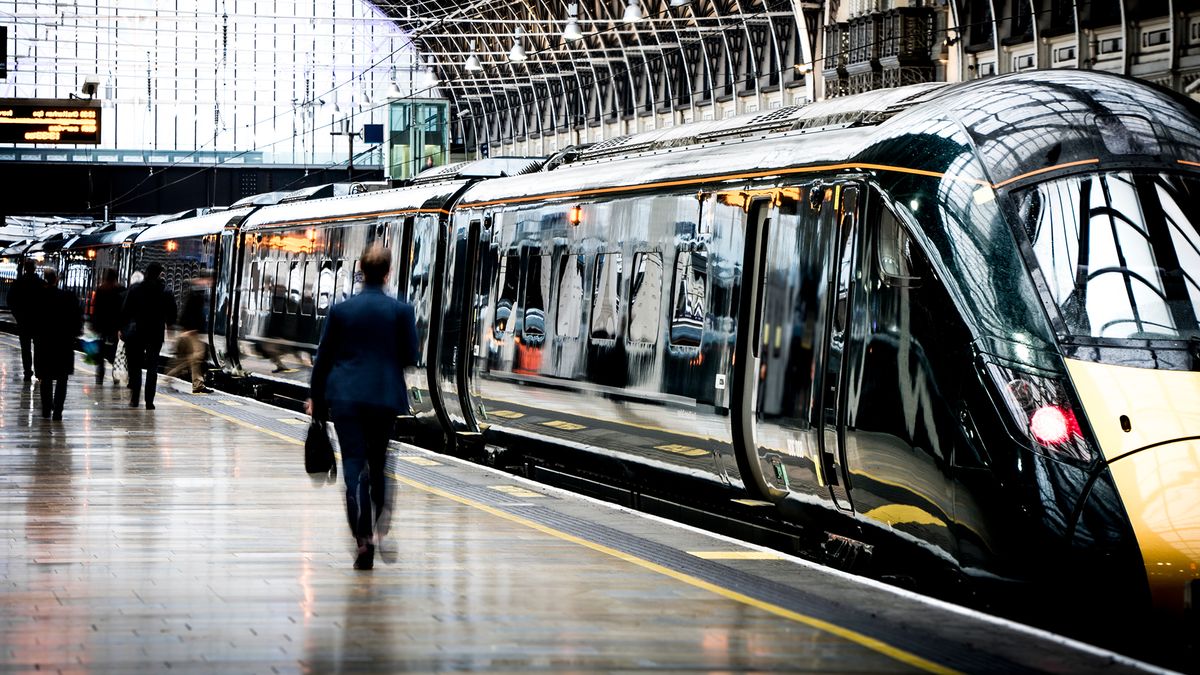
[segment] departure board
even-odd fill
[[[0,99],[0,143],[97,144],[101,142],[101,112],[100,101],[86,101],[47,99]]]

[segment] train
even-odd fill
[[[574,472],[582,483],[624,487],[669,503],[736,504],[803,532],[826,559],[907,559],[908,570],[936,570],[970,587],[1029,588],[1047,604],[1065,602],[1075,618],[1128,633],[1133,625],[1194,625],[1200,558],[1200,104],[1152,84],[1090,71],[1021,72],[959,84],[926,83],[622,136],[541,158],[494,158],[436,168],[399,187],[270,195],[129,230],[82,235],[45,258],[86,299],[104,265],[128,275],[158,260],[178,296],[197,275],[212,275],[208,360],[216,373],[304,385],[328,310],[362,285],[356,260],[370,242],[386,241],[395,256],[387,290],[415,306],[421,359],[405,376],[413,408],[400,427],[422,445],[482,460],[518,451],[549,471]]]

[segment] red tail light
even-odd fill
[[[1080,435],[1079,426],[1072,411],[1056,405],[1043,405],[1035,410],[1030,417],[1030,432],[1036,441],[1046,446],[1058,445],[1067,442],[1074,436]]]

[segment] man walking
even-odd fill
[[[46,287],[40,292],[38,318],[35,329],[36,352],[35,365],[37,375],[41,383],[41,416],[46,419],[62,420],[68,377],[74,372],[75,348],[78,336],[82,333],[82,314],[77,298],[68,290],[57,288],[58,277],[56,271],[48,270],[45,274]]]
[[[162,266],[156,262],[148,265],[142,282],[131,286],[127,294],[122,313],[122,327],[121,337],[126,343],[131,395],[129,407],[138,407],[143,367],[146,371],[145,396],[146,409],[153,410],[158,370],[158,357],[164,341],[166,325],[175,321],[176,307],[173,295],[164,286],[162,279]]]
[[[28,259],[23,262],[23,272],[13,283],[8,296],[8,305],[17,324],[22,356],[22,362],[25,382],[31,382],[34,373],[32,348],[36,321],[37,307],[44,285],[43,280],[36,275],[36,262]]]
[[[385,504],[384,462],[389,438],[396,414],[407,413],[409,406],[403,369],[417,364],[416,330],[413,306],[385,295],[383,286],[390,270],[391,252],[379,244],[370,246],[360,260],[365,283],[361,293],[331,308],[315,360],[306,411],[320,420],[332,416],[341,449],[348,521],[357,545],[356,570],[372,569],[375,546],[372,542],[374,528],[386,525],[386,517],[378,518]]]

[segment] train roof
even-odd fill
[[[960,170],[964,153],[982,161],[983,180],[999,188],[1025,176],[1034,177],[1061,166],[1120,161],[1200,168],[1200,106],[1167,90],[1131,78],[1088,71],[1054,70],[1018,73],[953,85],[918,85],[823,101],[798,108],[713,122],[705,122],[606,141],[578,152],[577,158],[547,172],[482,182],[471,187],[461,199],[465,207],[602,193],[628,187],[683,186],[692,182],[726,178],[744,180],[773,175],[782,170],[824,166],[834,169],[893,167],[906,172],[948,173]]]
[[[81,234],[72,240],[65,248],[73,250],[96,247],[120,245],[127,240],[131,239],[143,230],[145,226],[138,225],[124,228],[105,228]]]
[[[280,204],[262,208],[252,214],[242,225],[242,229],[247,231],[299,225],[333,219],[378,215],[385,216],[419,212],[446,212],[452,198],[467,184],[465,180],[443,182],[307,201]]]
[[[171,239],[188,238],[220,233],[226,226],[238,223],[253,211],[253,206],[217,211],[194,217],[169,222],[149,227],[137,234],[133,241],[138,245],[146,243]]]

